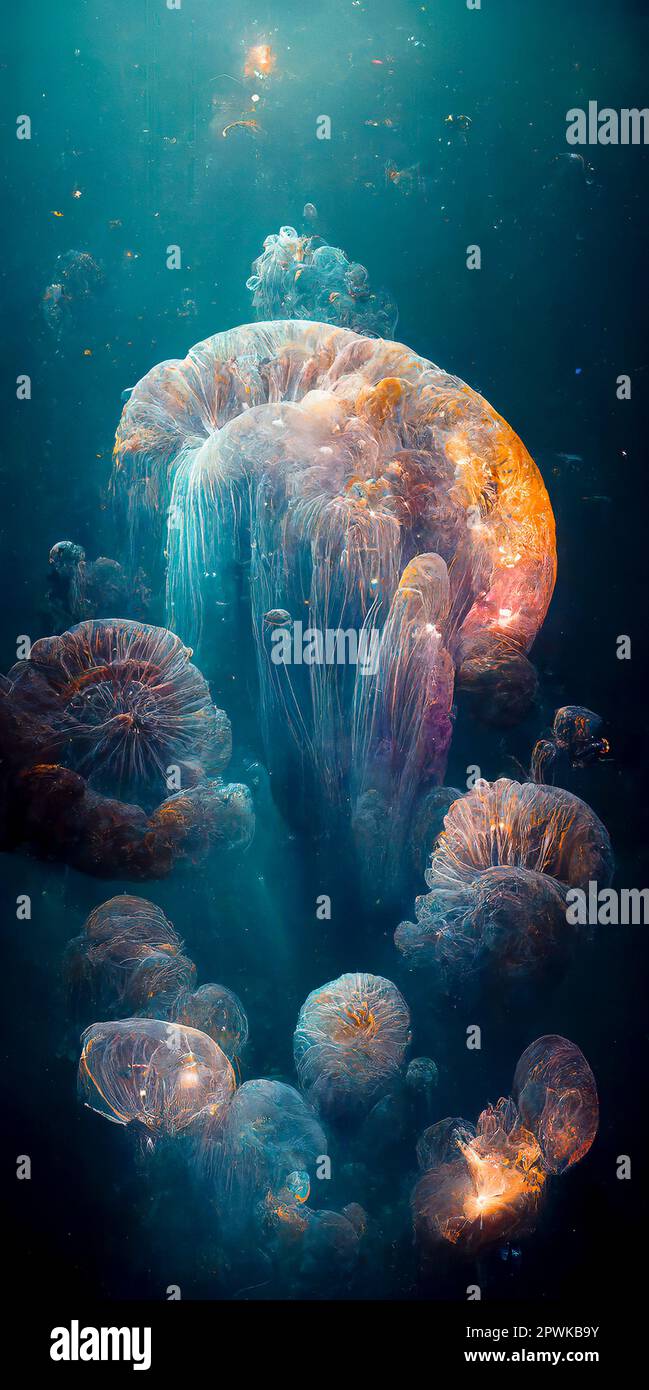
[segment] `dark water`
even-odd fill
[[[533,650],[541,688],[534,712],[506,735],[489,733],[459,713],[446,781],[460,787],[472,762],[489,778],[511,773],[560,704],[581,703],[605,716],[613,756],[595,768],[567,773],[566,785],[592,805],[612,835],[618,887],[646,884],[646,438],[641,417],[649,370],[641,302],[646,296],[647,149],[620,146],[585,148],[588,170],[566,159],[565,112],[573,106],[642,106],[647,18],[640,3],[488,3],[476,13],[451,0],[421,6],[406,0],[248,3],[196,0],[171,13],[160,0],[53,6],[31,0],[5,31],[4,134],[3,371],[1,668],[11,668],[18,634],[47,633],[48,550],[69,537],[94,556],[122,553],[106,490],[121,394],[156,363],[252,316],[245,281],[265,236],[285,222],[303,228],[305,202],[317,205],[317,233],[364,264],[399,304],[397,338],[472,384],[510,421],[541,468],[556,515],[559,569],[552,606]],[[476,1278],[492,1297],[546,1299],[593,1287],[603,1296],[625,1291],[641,1212],[646,1067],[645,928],[602,928],[559,986],[528,1001],[525,1009],[438,1001],[396,958],[391,932],[413,905],[362,910],[342,850],[290,828],[269,801],[260,808],[258,834],[247,854],[148,887],[187,941],[201,980],[223,979],[245,1002],[252,1034],[244,1073],[294,1079],[290,1038],[306,992],[349,968],[384,973],[402,988],[414,1012],[414,1054],[434,1057],[441,1073],[433,1117],[467,1115],[507,1092],[515,1060],[532,1038],[555,1031],[575,1040],[591,1062],[600,1093],[601,1129],[589,1157],[554,1187],[539,1227],[514,1264],[494,1254],[418,1273],[406,1202],[415,1167],[412,1135],[376,1154],[369,1190],[355,1190],[353,1170],[335,1179],[327,1205],[361,1200],[377,1227],[365,1269],[351,1291],[361,1297],[461,1297]],[[163,1153],[150,1170],[139,1168],[123,1132],[77,1107],[73,1055],[61,983],[61,953],[92,907],[125,887],[16,853],[2,858],[5,1113],[11,1118],[8,1172],[15,1152],[32,1156],[33,1180],[9,1186],[20,1270],[43,1285],[110,1298],[161,1298],[176,1283],[186,1298],[230,1297],[243,1287],[222,1268],[203,1195],[178,1155]],[[44,319],[42,299],[61,253],[85,250],[103,267],[104,284],[58,337]],[[241,90],[221,74],[241,75],[246,48],[264,40],[277,52],[277,72],[260,84],[259,133],[220,130],[242,114]],[[224,701],[234,725],[236,774],[262,753],[253,717]],[[421,171],[412,194],[385,180],[387,163]],[[465,1027],[478,1021],[486,1040],[478,1055],[465,1049]],[[23,371],[32,378],[32,401],[16,402],[14,380]],[[25,892],[33,899],[32,921],[16,922],[13,904]],[[31,142],[12,138],[17,113],[32,117]],[[332,922],[314,919],[318,893],[333,897]],[[614,383],[621,372],[632,376],[632,400],[617,401]],[[164,263],[169,243],[182,247],[183,268],[171,274]],[[467,136],[448,133],[449,112],[472,118]],[[482,246],[482,270],[466,272],[465,246]],[[335,1141],[339,1174],[354,1151],[343,1133]],[[614,1177],[618,1154],[632,1155],[633,1181]],[[316,118],[331,114],[332,140],[315,140]],[[631,634],[632,660],[616,660],[616,637]]]

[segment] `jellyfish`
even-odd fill
[[[525,1127],[534,1134],[539,1144],[545,1169],[550,1173],[561,1173],[584,1157],[592,1145],[598,1128],[599,1108],[595,1079],[586,1058],[575,1044],[558,1035],[545,1035],[529,1045],[520,1058],[514,1075],[513,1094]]]
[[[520,1237],[534,1229],[544,1189],[545,1175],[539,1164],[540,1150],[534,1136],[526,1130],[511,1098],[501,1097],[496,1106],[489,1106],[480,1114],[475,1131],[464,1122],[447,1119],[432,1127],[425,1144],[418,1146],[418,1158],[425,1168],[412,1193],[411,1202],[416,1238],[427,1248],[446,1242],[468,1255],[473,1255],[485,1247]]]
[[[38,853],[61,859],[98,876],[138,878],[163,877],[178,857],[197,862],[215,845],[249,843],[255,825],[250,794],[242,784],[226,784],[220,775],[231,754],[231,732],[226,714],[213,706],[206,681],[189,659],[191,653],[172,632],[126,620],[99,620],[81,623],[61,635],[35,641],[28,658],[17,663],[0,685],[0,740],[9,777],[13,819],[13,843],[29,843]]]
[[[554,766],[559,756],[565,756],[572,768],[584,768],[605,758],[611,750],[608,740],[601,736],[602,717],[581,706],[563,706],[555,712],[551,736],[537,741],[533,750],[531,775],[535,781],[546,782],[553,779]]]
[[[294,1088],[275,1080],[255,1079],[244,1083],[236,1092],[222,1120],[218,1112],[213,1117],[207,1116],[201,1127],[199,1161],[213,1184],[226,1227],[233,1231],[260,1219],[259,1203],[271,1193],[277,1202],[280,1193],[285,1192],[297,1206],[301,1204],[291,1188],[291,1195],[287,1191],[289,1180],[294,1184],[296,1173],[301,1175],[302,1184],[315,1178],[317,1159],[327,1154],[327,1140],[317,1115]]]
[[[500,779],[493,783],[482,781],[450,806],[425,876],[430,891],[416,900],[416,922],[402,922],[395,933],[395,944],[411,966],[437,966],[450,986],[469,976],[507,989],[525,985],[565,966],[579,937],[566,917],[566,892],[570,887],[586,887],[591,879],[610,884],[614,860],[607,831],[590,808],[577,797],[560,788]]]
[[[407,1049],[411,1039],[409,1009],[397,988],[384,977],[350,972],[313,991],[301,1008],[294,1036],[294,1055],[300,1086],[312,1103],[324,1114],[362,1115],[388,1091],[401,1074]]]
[[[151,608],[151,596],[144,573],[140,570],[131,581],[120,564],[111,558],[102,556],[88,563],[84,549],[75,543],[67,540],[58,542],[50,549],[49,562],[48,606],[57,631],[61,631],[73,623],[108,612],[119,612],[142,621]]]
[[[16,700],[28,716],[40,717],[47,732],[47,751],[52,760],[63,753],[65,764],[85,776],[90,786],[107,794],[152,794],[154,806],[162,790],[169,787],[170,770],[194,761],[208,772],[219,772],[231,754],[231,736],[228,718],[213,706],[206,681],[188,659],[192,655],[177,637],[164,629],[122,620],[98,620],[81,623],[58,637],[43,638],[33,644],[28,660],[19,663],[9,672]]]
[[[79,1097],[85,1105],[117,1124],[143,1126],[152,1138],[176,1136],[201,1117],[215,1126],[222,1120],[235,1087],[235,1077],[231,1064],[216,1043],[198,1030],[155,1019],[128,1018],[115,1022],[95,1023],[83,1033],[78,1079]]]
[[[161,909],[145,899],[124,894],[107,901],[93,910],[86,921],[81,935],[70,942],[64,956],[64,977],[77,1011],[101,1006],[109,1015],[134,1014],[149,1008],[164,1009],[164,1002],[189,993],[195,981],[196,967],[183,953],[183,942]],[[165,1018],[166,1012],[155,1015]]]
[[[433,1096],[438,1084],[439,1076],[437,1065],[430,1057],[417,1057],[410,1061],[407,1068],[405,1078],[406,1086],[416,1102],[423,1102],[425,1109],[430,1112]]]
[[[43,296],[43,312],[46,324],[59,339],[63,330],[77,319],[81,305],[92,298],[105,282],[105,275],[90,253],[71,250],[57,257],[53,282],[47,286]]]
[[[115,505],[129,532],[131,566],[159,578],[167,556],[167,622],[195,644],[209,641],[217,679],[248,687],[248,661],[257,660],[259,723],[274,791],[296,823],[348,826],[359,850],[374,888],[397,881],[423,800],[444,779],[456,690],[465,690],[480,716],[495,720],[521,715],[533,694],[536,680],[527,654],[546,613],[555,579],[554,519],[540,474],[517,436],[480,396],[404,346],[316,322],[279,321],[250,325],[212,337],[192,349],[185,360],[162,363],[138,383],[124,407],[116,441],[112,489]],[[272,242],[263,286],[278,295],[293,239],[287,248]],[[289,660],[275,659],[285,623],[294,639]]]
[[[266,236],[262,252],[252,265],[252,273],[245,285],[253,294],[252,304],[259,319],[294,319],[327,322],[372,336],[391,335],[396,327],[398,313],[385,290],[371,291],[367,269],[359,263],[350,262],[343,250],[329,245],[318,236],[300,236],[292,226],[282,226],[278,233]],[[317,218],[316,206],[307,202],[302,215],[311,222]]]
[[[175,1001],[173,1016],[176,1022],[198,1029],[215,1040],[227,1057],[231,1060],[240,1058],[248,1037],[248,1021],[241,1002],[233,992],[220,984],[209,983],[183,995]]]

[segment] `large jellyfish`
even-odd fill
[[[35,641],[28,658],[18,662],[0,684],[0,731],[12,805],[14,843],[28,842],[41,853],[62,859],[93,874],[134,878],[163,877],[179,856],[196,861],[215,843],[247,844],[254,824],[250,794],[242,784],[225,784],[219,775],[231,755],[231,731],[226,714],[213,705],[206,681],[189,659],[191,652],[170,631],[125,620],[85,621],[61,635]]]
[[[599,1108],[595,1079],[586,1058],[575,1044],[558,1035],[546,1035],[533,1042],[522,1055],[516,1067],[513,1086],[513,1095],[524,1123],[535,1134],[541,1149],[544,1165],[550,1173],[561,1173],[582,1158],[592,1145],[598,1128]]]
[[[110,1014],[126,1013],[135,1014],[148,1007],[154,1000],[158,1009],[164,998],[174,999],[190,992],[195,981],[196,967],[183,953],[183,943],[161,909],[147,900],[124,894],[109,900],[93,910],[85,923],[81,935],[70,942],[64,957],[64,972],[69,991],[79,1008],[100,1007]]]
[[[200,1116],[214,1124],[222,1118],[235,1087],[234,1070],[225,1055],[213,1040],[197,1030],[155,1019],[130,1018],[114,1022],[95,1023],[83,1033],[78,1079],[80,1099],[89,1107],[113,1122],[126,1126],[135,1122],[150,1132],[152,1138],[177,1135]]]
[[[313,320],[355,330],[369,336],[385,336],[394,334],[399,313],[385,290],[372,290],[367,269],[359,263],[351,262],[340,248],[331,246],[315,235],[300,235],[292,226],[281,226],[279,233],[266,236],[262,252],[255,261],[246,287],[252,292],[252,301],[257,317],[262,320],[282,319]]]
[[[364,337],[320,323],[282,322],[255,324],[217,335],[194,347],[183,361],[162,362],[137,384],[125,406],[116,439],[113,492],[130,527],[133,566],[160,573],[162,555],[167,555],[167,617],[189,640],[208,639],[224,679],[232,675],[232,650],[247,660],[244,636],[247,609],[258,674],[260,722],[273,783],[295,814],[313,823],[315,809],[351,816],[359,842],[380,838],[375,871],[386,882],[398,875],[420,798],[443,779],[450,737],[454,686],[473,693],[478,710],[496,722],[518,717],[535,690],[535,675],[526,655],[545,616],[555,579],[554,520],[541,476],[515,432],[476,392],[402,345]]]
[[[492,784],[485,781],[451,804],[425,876],[430,892],[416,900],[416,922],[402,922],[395,933],[395,943],[411,966],[438,966],[450,985],[469,974],[505,987],[526,984],[547,972],[557,972],[568,960],[577,936],[566,917],[566,892],[569,887],[586,887],[592,879],[606,886],[612,878],[613,861],[609,835],[592,810],[574,795],[560,788],[500,779]]]
[[[349,973],[313,991],[301,1008],[294,1037],[294,1056],[300,1085],[311,1102],[324,1114],[362,1115],[382,1096],[402,1073],[405,1055],[411,1039],[409,1010],[398,989],[386,978],[369,974]]]

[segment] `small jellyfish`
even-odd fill
[[[176,1022],[200,1030],[215,1040],[229,1059],[239,1059],[247,1041],[248,1035],[248,1021],[241,1002],[233,992],[219,984],[208,983],[178,999],[173,1016]]]
[[[304,1171],[295,1171],[289,1174],[286,1180],[286,1187],[295,1199],[297,1201],[301,1203],[308,1201],[311,1189],[310,1177],[308,1172]]]
[[[359,263],[351,262],[340,248],[330,246],[316,236],[300,236],[295,228],[283,225],[278,234],[266,238],[263,251],[253,264],[247,287],[253,292],[253,305],[260,319],[291,318],[333,323],[372,335],[387,336],[396,329],[397,311],[385,290],[371,290],[367,269]],[[314,221],[318,216],[315,204],[307,203],[302,214],[307,221]]]
[[[196,967],[183,953],[183,943],[161,909],[147,900],[125,894],[108,900],[92,911],[81,934],[70,942],[64,956],[64,978],[76,1011],[88,1013],[91,1007],[113,1016],[120,1013],[135,1014],[153,1007],[163,1010],[165,1000],[172,1000],[191,989],[196,977]],[[165,1009],[158,1017],[167,1017]]]
[[[425,1057],[412,1058],[408,1065],[405,1078],[406,1086],[415,1098],[421,1097],[424,1101],[428,1108],[432,1101],[433,1094],[438,1084],[438,1069],[436,1064],[431,1058]]]
[[[531,775],[536,782],[547,782],[553,780],[554,766],[562,754],[573,768],[584,768],[607,757],[610,751],[609,741],[600,734],[603,719],[594,712],[579,706],[563,706],[555,712],[551,736],[537,740],[533,750]]]
[[[126,1126],[136,1123],[144,1127],[154,1137],[176,1135],[202,1116],[214,1127],[221,1122],[235,1088],[235,1077],[231,1064],[214,1041],[199,1031],[156,1019],[129,1018],[114,1022],[95,1023],[83,1033],[78,1080],[79,1096],[83,1103],[111,1121]]]
[[[401,1073],[411,1036],[409,1010],[397,987],[381,976],[356,973],[344,975],[312,992],[301,1008],[294,1037],[294,1056],[300,1084],[308,1098],[324,1113],[353,1114],[361,1115],[383,1096]]]
[[[524,1124],[535,1136],[539,1143],[545,1168],[551,1173],[561,1173],[584,1157],[592,1145],[598,1128],[599,1108],[595,1079],[586,1058],[575,1044],[558,1035],[545,1035],[529,1045],[520,1058],[514,1075],[513,1094]]]
[[[315,221],[319,215],[315,204],[311,202],[307,202],[304,206],[303,211],[303,217],[310,221]]]

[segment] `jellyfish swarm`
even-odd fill
[[[409,1010],[397,988],[387,979],[369,974],[349,973],[313,991],[301,1008],[294,1037],[294,1057],[300,1085],[309,1099],[322,1113],[341,1116],[362,1115],[387,1092],[391,1085],[401,1074],[407,1049],[411,1039]]]
[[[256,1079],[244,1083],[237,1091],[222,1120],[218,1113],[201,1125],[200,1163],[213,1183],[227,1233],[264,1218],[259,1203],[271,1193],[278,1200],[290,1177],[297,1172],[306,1173],[309,1179],[314,1177],[317,1158],[327,1153],[327,1139],[316,1114],[295,1089],[280,1082],[266,1079]]]
[[[316,323],[278,322],[245,326],[194,346],[184,361],[163,362],[138,383],[124,408],[115,445],[114,497],[130,529],[133,566],[152,571],[167,554],[167,620],[194,641],[204,633],[215,647],[242,645],[248,597],[259,682],[260,723],[273,784],[304,822],[350,813],[361,846],[380,844],[375,872],[386,881],[397,872],[418,798],[443,779],[449,742],[454,684],[478,693],[487,716],[502,719],[520,713],[536,681],[526,654],[546,613],[555,578],[554,520],[541,476],[517,436],[480,396],[404,346]],[[286,656],[286,631],[263,619],[281,609],[293,638]],[[233,670],[222,656],[224,680]]]
[[[481,780],[472,791],[451,804],[425,876],[430,892],[416,900],[416,922],[402,922],[395,933],[395,943],[411,966],[438,966],[451,987],[469,974],[505,987],[528,984],[564,967],[579,936],[566,917],[566,891],[572,887],[586,887],[591,879],[610,884],[614,862],[608,833],[594,813],[582,800],[560,788],[500,779],[492,784]]]
[[[491,1244],[517,1238],[533,1229],[546,1175],[539,1166],[540,1149],[534,1137],[523,1125],[511,1098],[501,1098],[495,1107],[489,1106],[480,1114],[475,1130],[463,1121],[444,1120],[426,1131],[425,1142],[418,1145],[418,1160],[425,1170],[413,1190],[411,1202],[416,1237],[425,1247],[447,1242],[470,1255]]]
[[[91,912],[80,935],[69,943],[64,959],[64,976],[76,1013],[99,1007],[111,1015],[121,1013],[135,1014],[155,1003],[156,1009],[164,1009],[164,999],[175,1000],[179,995],[189,993],[195,981],[196,967],[183,953],[183,943],[161,909],[145,899],[124,894],[110,899]]]
[[[552,1173],[561,1173],[581,1159],[592,1145],[598,1126],[599,1108],[595,1079],[586,1058],[575,1044],[558,1035],[546,1035],[533,1042],[522,1055],[516,1067],[513,1086],[513,1095],[524,1123],[535,1135],[539,1143],[545,1168]]]
[[[95,874],[136,878],[163,877],[178,857],[199,860],[214,843],[248,843],[254,823],[248,789],[238,784],[225,784],[219,775],[231,755],[231,732],[226,714],[213,706],[206,681],[189,660],[191,652],[169,631],[125,620],[87,621],[60,635],[35,641],[28,659],[16,663],[0,687],[0,734],[10,779],[15,842],[29,841],[37,850]],[[161,802],[169,788],[180,788]]]
[[[78,1079],[79,1095],[84,1104],[113,1122],[126,1126],[133,1123],[143,1126],[155,1137],[173,1137],[201,1116],[208,1117],[213,1124],[220,1120],[235,1089],[235,1077],[231,1064],[215,1042],[199,1031],[159,1020],[131,1018],[113,1022],[95,1023],[83,1033]]]
[[[367,269],[359,263],[350,262],[343,250],[323,242],[319,236],[300,236],[292,226],[282,226],[278,233],[266,237],[261,255],[254,261],[246,286],[252,293],[252,303],[259,320],[285,319],[308,320],[332,324],[371,336],[390,336],[396,328],[398,312],[385,290],[371,291]],[[312,218],[316,213],[306,211],[314,206],[307,203],[303,215]]]

